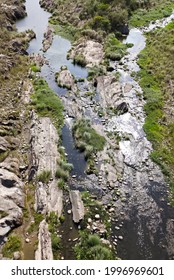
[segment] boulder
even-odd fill
[[[57,82],[60,87],[64,87],[70,90],[71,90],[75,91],[77,88],[75,84],[75,82],[74,78],[71,73],[68,69],[62,68],[60,72],[57,73]]]
[[[72,190],[74,191],[70,191],[70,198],[72,206],[73,220],[75,223],[79,223],[84,217],[84,208],[83,201],[82,201],[80,192],[77,190]]]

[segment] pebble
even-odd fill
[[[118,236],[118,239],[123,240],[123,236]]]
[[[29,237],[28,239],[27,237],[25,240],[26,243],[29,243],[30,241]]]
[[[114,208],[110,208],[109,211],[109,213],[115,212],[115,209]]]
[[[88,223],[92,223],[92,219],[90,218],[88,218]]]
[[[115,229],[118,230],[121,228],[117,226],[116,225]]]
[[[72,213],[72,210],[68,210],[67,213],[70,214]]]
[[[98,214],[96,214],[95,217],[95,219],[100,219],[100,215]]]
[[[76,238],[72,240],[74,241],[72,242],[76,242],[78,239],[78,238]]]

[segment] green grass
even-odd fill
[[[34,64],[32,65],[31,66],[31,70],[36,73],[36,72],[40,72],[41,70],[42,69],[38,66]]]
[[[80,242],[75,248],[75,252],[77,260],[114,260],[115,258],[111,250],[106,245],[102,244],[100,237],[96,234],[92,235],[88,233],[85,231],[86,232],[81,232],[80,237]]]
[[[17,251],[20,251],[22,247],[21,238],[20,240],[19,236],[15,235],[11,235],[9,236],[7,241],[3,247],[2,252],[3,256],[7,258],[11,258],[13,257],[13,253]]]
[[[0,219],[4,218],[4,217],[8,216],[8,213],[4,212],[6,211],[1,211],[0,209]]]
[[[48,183],[52,175],[50,170],[45,170],[43,171],[39,174],[37,176],[37,180],[43,183]]]
[[[77,148],[81,149],[79,150],[86,153],[85,154],[85,155],[87,159],[91,157],[93,154],[98,152],[99,151],[103,150],[104,146],[106,141],[105,138],[97,133],[94,128],[92,128],[89,121],[85,119],[78,119],[74,124],[72,130],[73,130],[73,134],[75,138]]]
[[[139,73],[140,79],[140,84],[144,92],[144,98],[147,100],[144,108],[147,115],[144,126],[145,131],[149,140],[152,142],[154,151],[152,152],[151,157],[161,168],[164,174],[168,177],[170,182],[174,181],[174,119],[170,112],[173,108],[173,93],[174,73],[174,64],[173,60],[174,48],[174,38],[173,33],[174,21],[164,28],[147,34],[146,48],[140,53],[138,62],[141,69]],[[174,206],[174,188],[171,191],[171,202]],[[173,188],[173,184],[171,183],[171,188]]]
[[[34,92],[31,97],[32,99],[32,104],[36,110],[39,115],[43,117],[50,117],[53,123],[60,132],[60,130],[63,124],[63,106],[58,96],[49,88],[47,82],[42,79],[39,78],[34,81]]]
[[[139,9],[133,13],[132,17],[130,19],[130,25],[137,27],[148,25],[151,21],[154,21],[158,19],[162,19],[163,18],[171,15],[172,11],[174,8],[174,4],[173,0],[166,0],[168,1],[162,0],[164,1],[156,1],[155,5],[150,8],[146,9]]]
[[[34,223],[31,223],[30,227],[28,228],[28,232],[29,234],[35,231],[38,231],[39,230],[39,226],[43,219],[44,219],[44,215],[39,213],[34,212],[33,215],[34,219]]]
[[[73,59],[73,63],[79,65],[83,67],[85,67],[87,63],[84,56],[81,54],[77,54],[79,55],[75,55],[75,57]]]
[[[97,174],[98,172],[97,168],[95,167],[94,156],[97,152],[103,150],[106,141],[105,138],[97,133],[94,128],[92,128],[89,121],[85,119],[78,119],[74,124],[72,129],[75,140],[76,147],[82,152],[84,152],[85,157],[87,160],[87,170],[86,170],[88,174],[93,174],[91,173]]]
[[[4,151],[6,152],[1,152],[0,155],[0,162],[2,162],[8,157],[9,153],[9,151]]]
[[[67,182],[69,177],[70,172],[73,168],[73,165],[69,163],[66,162],[66,159],[61,159],[57,161],[58,166],[56,172],[56,174],[55,175],[58,180],[58,186],[60,189],[64,189],[65,187],[65,182]]]
[[[69,176],[69,173],[61,168],[59,166],[56,171],[56,175],[55,173],[56,178],[62,179],[63,181],[67,181]]]
[[[121,58],[125,55],[127,50],[127,46],[119,41],[115,36],[114,33],[108,35],[105,41],[104,50],[105,48],[105,57],[112,60],[121,60]]]
[[[99,77],[97,76],[101,76],[105,74],[106,72],[104,68],[105,67],[100,66],[96,66],[96,65],[94,66],[89,68],[88,73],[88,79],[89,81],[93,79]]]
[[[61,219],[63,222],[63,217],[61,216],[60,220],[55,212],[51,212],[47,217],[46,220],[48,224],[49,231],[51,234],[52,249],[53,253],[54,259],[60,259],[60,251],[62,247],[61,241],[60,237],[56,233],[60,225]]]

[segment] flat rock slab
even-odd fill
[[[39,241],[38,248],[36,251],[35,255],[35,259],[38,260],[53,260],[52,246],[51,241],[51,235],[48,229],[48,225],[44,219],[40,224],[39,228],[38,241]]]
[[[84,206],[83,201],[82,201],[80,192],[77,190],[73,191],[70,191],[70,198],[72,205],[73,220],[75,223],[79,223],[84,217]]]

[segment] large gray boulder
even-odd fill
[[[77,190],[72,190],[74,191],[70,191],[70,198],[72,206],[73,220],[75,223],[79,223],[84,217],[84,206],[83,201],[82,201],[80,192]]]

